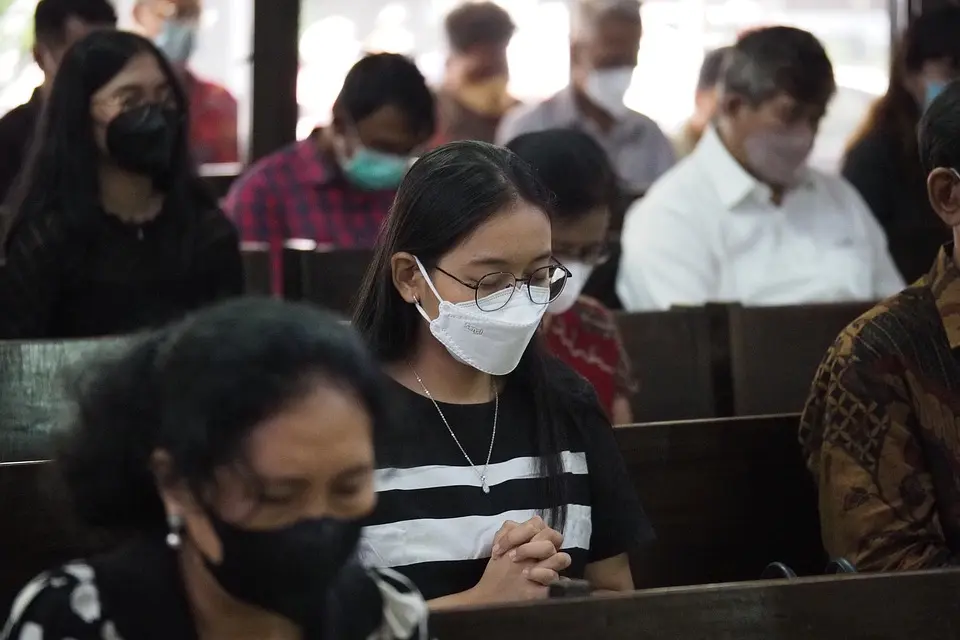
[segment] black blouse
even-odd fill
[[[89,226],[79,230],[55,214],[44,215],[18,223],[6,243],[5,259],[0,264],[0,339],[72,338],[128,333],[161,325],[199,307],[243,293],[243,273],[237,233],[230,221],[217,208],[183,214],[166,210],[149,223],[131,226],[106,213],[93,217]]]

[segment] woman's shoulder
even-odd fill
[[[1,640],[34,640],[71,638],[77,640],[93,639],[100,640],[120,640],[114,624],[105,617],[93,567],[85,561],[76,561],[39,575],[22,590],[14,602],[9,619],[0,636]]]
[[[402,640],[427,637],[428,608],[420,593],[410,580],[398,572],[387,568],[371,568],[366,570],[380,593],[383,614],[382,623],[378,631],[372,635],[370,639],[395,639]]]

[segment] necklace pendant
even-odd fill
[[[486,482],[486,478],[482,478],[481,481],[481,486],[482,490],[485,494],[489,494],[490,493],[490,489]]]

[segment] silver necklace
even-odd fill
[[[410,367],[426,395],[433,403],[453,439],[469,464],[480,480],[482,492],[489,495],[490,489],[487,483],[487,473],[491,458],[496,434],[498,416],[499,400],[499,394],[495,382],[492,384],[495,397],[495,409],[492,434],[487,456],[483,468],[482,473],[477,467],[467,453],[450,426],[439,405],[425,385],[417,370],[411,364]]]

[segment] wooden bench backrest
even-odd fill
[[[818,365],[843,328],[872,307],[873,303],[857,302],[783,307],[762,307],[748,308],[733,305],[729,310],[731,376],[736,415],[758,415],[802,410]]]
[[[617,324],[639,388],[631,399],[634,421],[638,423],[654,421],[708,418],[718,415],[718,374],[715,345],[718,341],[715,323],[718,307],[680,308],[664,312],[617,314]]]
[[[629,471],[658,536],[656,541],[638,552],[631,559],[637,587],[659,587],[757,579],[767,563],[782,561],[801,575],[816,575],[823,571],[826,561],[820,540],[818,512],[813,482],[803,464],[797,437],[798,415],[721,419],[618,427],[615,433]]]
[[[102,349],[115,348],[124,343],[122,338],[37,342],[0,342],[0,462],[9,462],[50,458],[54,433],[64,405],[62,374],[71,366]]]
[[[615,597],[599,597],[436,613],[431,616],[431,636],[440,640],[528,640],[533,637],[554,640],[868,640],[901,640],[920,637],[924,640],[955,640],[960,626],[960,607],[956,595],[960,586],[960,569],[919,573],[835,576],[818,578],[656,590]]]

